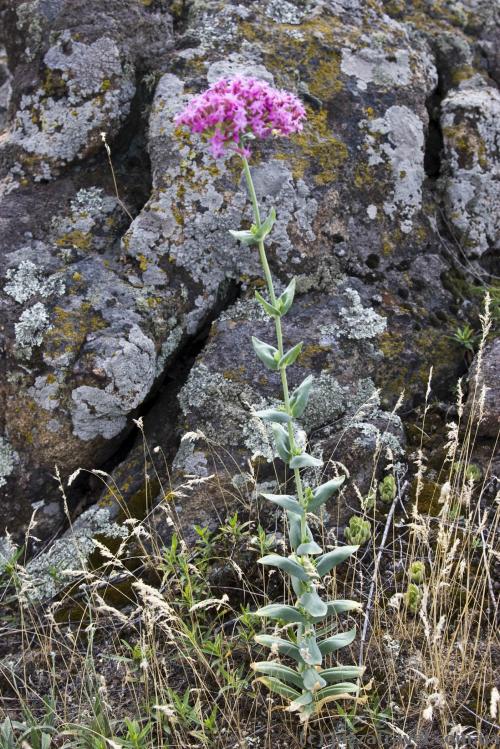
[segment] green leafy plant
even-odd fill
[[[453,333],[449,338],[467,351],[473,353],[475,352],[475,348],[478,338],[477,334],[469,324],[465,324],[461,327],[457,327]]]
[[[6,717],[0,725],[0,749],[17,749],[18,744],[15,736],[13,723],[9,717]]]
[[[267,301],[257,291],[256,298],[266,313],[274,319],[277,347],[252,337],[254,351],[266,368],[279,373],[282,386],[283,400],[279,408],[260,411],[257,415],[271,423],[278,455],[293,471],[297,495],[262,494],[265,499],[287,511],[291,554],[287,557],[269,553],[259,559],[260,564],[276,567],[289,576],[297,599],[295,605],[271,604],[263,607],[256,612],[260,617],[295,625],[287,630],[287,639],[269,635],[257,635],[255,639],[260,644],[295,660],[295,668],[273,661],[262,661],[251,664],[259,675],[258,680],[274,692],[286,697],[290,702],[289,709],[298,712],[305,722],[328,702],[358,693],[359,686],[348,679],[360,677],[362,669],[358,667],[322,668],[324,656],[351,643],[355,636],[355,629],[334,635],[319,643],[315,627],[330,615],[359,609],[359,603],[352,601],[324,601],[319,594],[321,579],[357,550],[358,546],[343,546],[326,553],[315,541],[308,523],[308,513],[317,511],[342,485],[344,477],[335,478],[314,489],[303,486],[301,469],[321,466],[322,462],[297,444],[293,424],[305,411],[313,381],[310,375],[290,395],[288,385],[287,370],[301,354],[302,342],[285,351],[283,347],[282,319],[292,307],[295,291],[295,280],[291,281],[280,296],[276,295],[264,247],[264,237],[272,228],[275,218],[274,209],[262,225],[255,191],[247,159],[242,157],[244,174],[253,208],[258,248],[269,296]],[[265,230],[259,235],[258,229],[265,226]]]
[[[251,665],[263,685],[290,701],[288,710],[297,712],[304,723],[329,702],[351,697],[359,692],[359,686],[355,681],[364,670],[357,666],[323,667],[325,656],[351,644],[357,632],[353,629],[319,639],[318,624],[324,626],[331,615],[359,610],[359,604],[351,600],[324,600],[320,594],[325,576],[357,550],[358,545],[348,545],[325,552],[315,540],[308,522],[309,513],[314,513],[340,489],[345,477],[340,475],[315,488],[304,487],[302,469],[322,467],[322,461],[308,452],[297,440],[294,425],[306,410],[313,380],[311,375],[290,393],[287,371],[300,356],[304,342],[298,342],[286,351],[284,347],[282,321],[292,308],[297,283],[293,277],[280,295],[276,292],[265,249],[265,239],[272,232],[277,213],[272,207],[266,217],[262,218],[248,159],[250,152],[248,141],[277,134],[286,135],[301,129],[305,113],[301,104],[292,94],[276,91],[263,82],[250,79],[221,80],[190,102],[177,121],[209,141],[214,157],[233,149],[242,159],[243,173],[253,210],[253,223],[250,229],[230,231],[231,235],[245,246],[257,248],[267,290],[267,298],[259,292],[255,293],[256,301],[274,322],[276,346],[253,336],[252,345],[256,355],[266,369],[280,376],[283,401],[277,406],[256,412],[258,417],[271,424],[277,454],[294,475],[295,494],[262,494],[264,498],[287,513],[291,552],[287,557],[272,552],[259,558],[261,565],[274,567],[288,575],[296,598],[295,605],[273,603],[258,609],[257,616],[287,625],[285,637],[266,634],[256,635],[256,641],[273,652],[287,657],[294,663],[293,668],[277,660],[256,662]]]
[[[347,527],[344,532],[347,543],[360,546],[366,544],[369,540],[371,536],[371,523],[358,516],[351,516]]]
[[[466,465],[461,461],[454,461],[452,468],[452,473],[456,476],[463,475],[463,478],[467,481],[471,481],[475,483],[479,482],[482,477],[482,471],[480,467],[476,464],[472,463]]]
[[[404,601],[407,608],[412,614],[416,614],[419,610],[422,599],[422,593],[419,587],[414,583],[410,583],[407,588],[404,598]]]
[[[411,563],[408,572],[411,583],[420,584],[424,581],[425,573],[425,566],[423,562],[417,560]]]
[[[126,718],[124,720],[126,732],[124,737],[120,741],[121,746],[125,749],[147,749],[151,746],[150,737],[153,727],[152,723],[149,720],[145,725],[141,725],[138,720]]]
[[[385,503],[389,503],[393,501],[396,496],[397,492],[397,487],[394,475],[390,474],[385,476],[383,480],[378,485],[379,494],[381,501]]]

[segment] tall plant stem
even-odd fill
[[[253,210],[254,222],[257,228],[261,228],[261,217],[257,197],[248,162],[246,158],[242,155],[243,170]],[[276,295],[263,240],[258,243],[259,255],[271,303],[274,307],[276,303]],[[280,372],[285,410],[287,414],[291,416],[289,389],[287,380],[286,367],[280,367]],[[281,359],[284,353],[283,344],[283,336],[281,318],[277,316],[275,320],[275,325],[278,351]],[[294,468],[294,476],[298,499],[301,505],[305,504],[300,469]],[[293,454],[296,446],[292,422],[288,421],[288,431],[290,446]],[[305,530],[306,520],[304,515],[301,519],[301,540],[305,541]]]

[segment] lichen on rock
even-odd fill
[[[364,121],[360,125],[368,131],[366,141],[368,148],[370,166],[386,162],[390,167],[393,183],[393,192],[390,200],[384,201],[383,210],[387,215],[398,220],[402,232],[407,233],[411,232],[413,224],[412,217],[421,208],[422,194],[422,185],[425,177],[424,164],[424,123],[413,111],[406,106],[395,105],[388,108],[383,117]],[[380,136],[387,138],[380,142]]]
[[[27,301],[35,295],[44,297],[63,294],[65,289],[64,281],[60,274],[56,274],[45,276],[43,269],[37,266],[30,260],[23,260],[17,268],[8,268],[6,275],[8,282],[4,287],[4,292],[21,304]]]
[[[387,320],[372,309],[363,307],[359,293],[354,289],[350,288],[346,288],[344,293],[348,297],[350,304],[348,307],[342,307],[340,310],[341,323],[339,327],[339,334],[355,340],[371,339],[381,334],[385,331],[387,324]]]
[[[500,136],[500,95],[497,89],[472,80],[455,90],[451,91],[442,103],[441,124],[444,142],[444,159],[442,183],[444,190],[444,203],[447,217],[460,236],[465,254],[472,258],[476,258],[491,250],[497,249],[500,233],[500,221],[499,212],[490,208],[500,203],[500,169],[498,163],[498,144]]]
[[[51,178],[53,169],[94,152],[100,143],[100,130],[113,131],[127,116],[135,89],[132,70],[121,58],[120,51],[113,39],[104,36],[90,44],[74,40],[68,32],[60,36],[56,44],[47,51],[44,57],[46,73],[45,83],[34,92],[22,96],[11,135],[12,142],[36,157],[35,178]]]
[[[0,486],[5,486],[7,477],[13,473],[16,458],[17,457],[15,452],[9,443],[4,437],[0,436]]]
[[[49,317],[47,309],[42,303],[38,302],[21,313],[19,320],[15,325],[15,336],[18,356],[21,358],[30,358],[33,348],[40,346],[42,344],[44,333],[49,329]]]
[[[74,579],[76,575],[84,573],[88,566],[88,559],[96,547],[94,540],[96,536],[115,539],[124,539],[128,534],[128,529],[111,520],[109,510],[104,507],[95,506],[83,512],[71,528],[62,538],[56,540],[47,551],[41,553],[27,564],[23,578],[23,598],[32,602],[50,599]]]
[[[110,381],[103,389],[83,384],[72,391],[73,406],[72,417],[74,433],[82,440],[87,441],[99,436],[111,439],[121,432],[126,425],[128,416],[144,399],[149,392],[156,376],[156,355],[153,341],[145,335],[138,326],[134,324],[127,338],[116,339],[102,335],[94,337],[95,366]]]

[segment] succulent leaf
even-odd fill
[[[361,677],[365,671],[365,667],[351,666],[338,666],[321,670],[321,676],[329,683],[343,682],[342,681]]]
[[[262,495],[265,499],[281,507],[296,516],[302,517],[304,514],[304,510],[296,499],[289,495],[276,495],[264,493]],[[300,522],[299,527],[300,529]]]
[[[307,511],[314,512],[324,503],[341,487],[345,480],[345,476],[341,476],[333,479],[321,485],[314,490],[312,498],[309,502]]]
[[[306,624],[307,620],[301,612],[297,608],[283,604],[269,604],[269,605],[262,607],[255,612],[256,615],[273,619],[280,620],[290,623],[299,623]]]
[[[300,342],[287,352],[283,354],[279,361],[278,367],[280,368],[286,367],[294,363],[300,354],[303,346],[303,342]]]
[[[298,672],[291,668],[282,664],[271,661],[264,661],[260,662],[256,662],[251,664],[252,669],[267,676],[277,678],[287,683],[302,689],[303,683],[301,676]]]
[[[318,617],[322,618],[326,616],[328,612],[328,605],[321,598],[317,592],[316,588],[312,585],[312,590],[304,592],[300,597],[299,600],[300,605],[313,617]]]
[[[289,557],[283,557],[277,554],[269,554],[257,560],[261,564],[269,566],[274,566],[282,570],[288,574],[297,578],[305,582],[309,581],[309,575],[301,564]]]
[[[281,314],[281,310],[271,304],[257,291],[255,291],[255,298],[263,308],[270,316],[275,317],[279,317]]]
[[[277,304],[279,308],[281,315],[285,315],[289,310],[293,302],[295,293],[296,285],[296,280],[297,279],[293,278],[284,291],[277,300]]]
[[[257,411],[256,415],[263,420],[268,421],[279,423],[287,423],[291,421],[291,416],[284,411],[270,408],[271,409],[266,409]]]
[[[335,567],[344,561],[355,552],[357,551],[359,547],[346,545],[342,547],[338,547],[327,553],[320,556],[317,560],[317,571],[320,576],[324,576]]]
[[[296,690],[280,681],[279,679],[268,676],[264,676],[256,678],[256,681],[262,683],[271,691],[287,698],[293,701],[298,698],[300,698],[300,693]]]
[[[307,405],[310,391],[313,381],[313,376],[309,375],[293,392],[290,397],[290,406],[294,417],[299,418],[303,413]]]
[[[276,649],[279,653],[292,658],[298,663],[304,663],[300,655],[299,648],[294,644],[282,638],[276,636],[264,634],[259,634],[254,637],[255,641],[262,646],[272,649]]]
[[[277,360],[278,350],[274,347],[262,341],[254,336],[252,336],[252,345],[257,356],[268,369],[275,372],[278,368],[278,364]]]
[[[340,633],[328,638],[319,643],[318,647],[323,656],[336,651],[352,643],[356,635],[356,628],[353,628],[346,632]]]
[[[292,457],[289,464],[292,469],[298,468],[315,467],[320,467],[323,465],[323,461],[307,453],[303,453],[303,454]]]
[[[284,462],[289,463],[291,456],[290,441],[288,431],[284,427],[279,424],[272,424],[272,430],[274,435],[276,447],[279,456]]]

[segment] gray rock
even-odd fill
[[[461,240],[464,253],[472,259],[489,252],[494,252],[499,249],[500,215],[493,207],[500,203],[500,167],[498,157],[498,145],[500,138],[500,94],[497,89],[483,84],[482,79],[474,79],[450,92],[442,104],[441,126],[443,131],[445,160],[444,173],[444,197],[447,216]]]
[[[477,435],[497,440],[500,427],[500,338],[497,338],[487,345],[480,360],[477,355],[472,364],[468,379],[469,390],[466,405],[466,417],[472,420],[474,432],[477,427]]]

